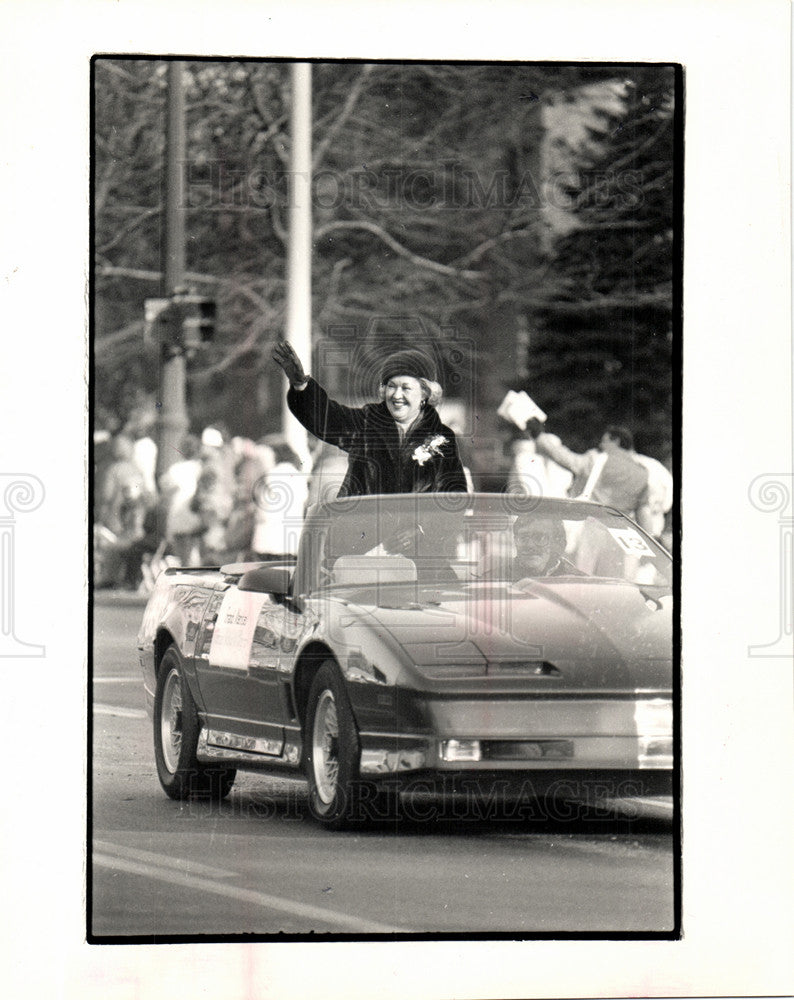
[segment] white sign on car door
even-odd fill
[[[218,614],[209,653],[209,665],[235,669],[247,670],[255,630],[262,606],[268,599],[268,595],[262,593],[239,591],[234,587],[225,594]]]

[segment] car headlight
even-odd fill
[[[637,700],[635,708],[634,717],[637,734],[642,737],[653,737],[657,736],[670,737],[672,733],[673,714],[672,709],[672,701],[668,699],[656,698],[655,699]]]

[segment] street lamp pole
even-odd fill
[[[185,263],[184,197],[185,122],[184,107],[183,62],[173,61],[168,64],[167,114],[165,169],[165,229],[161,261],[161,294],[165,299],[171,296],[184,285]],[[177,348],[172,337],[165,337],[160,344],[160,405],[157,474],[162,475],[180,456],[179,449],[189,424],[186,406],[186,358],[183,350]]]
[[[286,339],[291,344],[308,371],[312,361],[311,269],[312,245],[312,219],[311,196],[312,173],[311,150],[311,65],[307,63],[294,63],[291,67],[292,94],[291,127],[292,132],[289,198],[289,242],[287,266],[287,302]],[[284,400],[282,412],[282,424],[285,438],[303,461],[308,457],[307,433],[290,412]]]

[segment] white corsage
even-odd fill
[[[447,439],[441,435],[436,435],[428,438],[414,450],[412,457],[421,467],[434,456],[442,454],[441,446],[445,444]]]

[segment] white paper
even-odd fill
[[[542,422],[546,421],[547,415],[524,391],[516,392],[510,389],[504,398],[497,411],[498,415],[504,419],[517,425],[521,430],[525,430],[529,420],[534,418]]]

